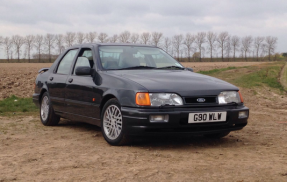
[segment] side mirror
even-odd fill
[[[186,68],[186,70],[193,72],[194,72],[192,68]]]
[[[92,71],[92,69],[88,66],[78,66],[75,71],[75,74],[78,75],[91,75]]]

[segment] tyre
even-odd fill
[[[45,92],[42,96],[41,100],[40,115],[41,121],[43,125],[48,126],[54,126],[58,124],[60,119],[60,117],[55,114],[53,108],[51,104],[50,98],[48,92]]]
[[[101,118],[101,127],[102,133],[106,141],[111,145],[117,146],[126,144],[127,142],[126,130],[122,116],[121,109],[121,107],[117,99],[109,99],[105,104],[102,111]]]
[[[226,131],[228,132],[222,132],[218,133],[208,134],[204,135],[205,137],[210,138],[218,138],[216,139],[222,138],[228,135],[229,135],[230,131]]]

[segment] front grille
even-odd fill
[[[217,102],[217,97],[215,96],[204,96],[200,97],[200,96],[198,97],[186,97],[185,99],[185,103],[188,104],[216,104]],[[203,102],[198,102],[198,99],[202,99],[202,97],[205,101]]]

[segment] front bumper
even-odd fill
[[[126,126],[128,135],[140,135],[144,134],[165,133],[182,133],[205,134],[216,133],[220,132],[229,131],[239,130],[246,126],[248,117],[240,119],[238,117],[238,113],[241,111],[248,111],[249,116],[249,108],[242,106],[211,107],[197,108],[167,108],[155,109],[137,108],[121,107],[124,124]],[[222,122],[196,123],[188,124],[188,119],[189,113],[204,112],[222,112],[227,111],[227,117],[226,121]],[[166,115],[167,113],[169,116],[169,121],[165,123],[151,123],[149,119],[151,115]]]

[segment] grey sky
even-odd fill
[[[68,31],[80,32],[87,32],[92,31],[101,32],[105,32],[110,35],[127,30],[140,33],[144,31],[158,31],[163,32],[164,36],[170,36],[180,33],[195,33],[199,31],[213,31],[217,32],[226,31],[233,35],[244,36],[250,35],[255,36],[265,36],[269,35],[278,37],[278,42],[277,51],[282,52],[287,52],[287,0],[184,0],[103,0],[23,0],[0,0],[0,36],[11,36],[15,34],[25,35],[29,34],[64,33]]]

